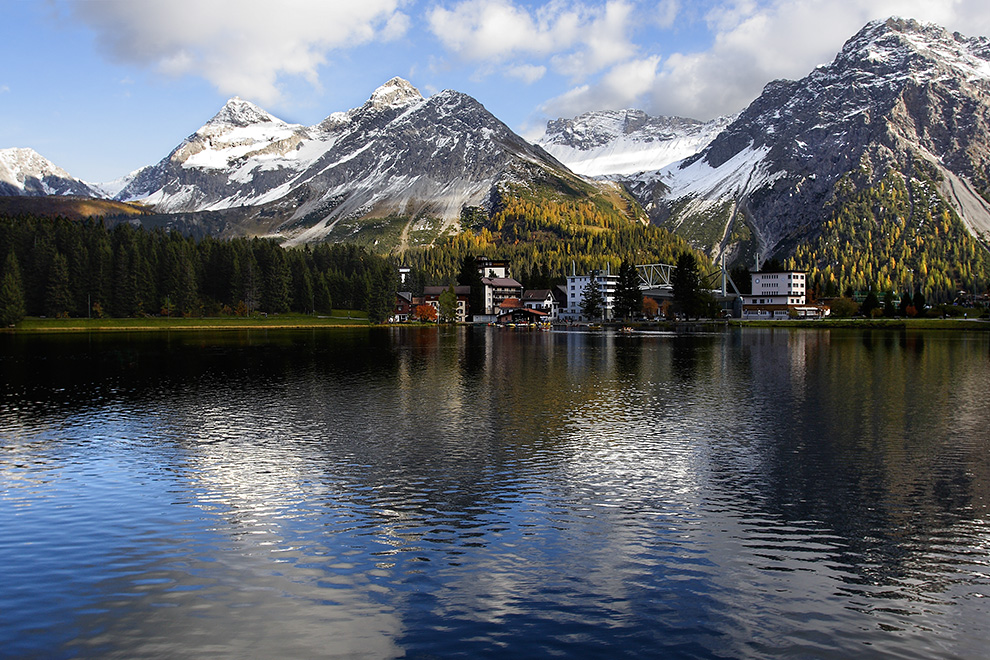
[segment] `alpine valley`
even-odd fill
[[[943,300],[959,289],[986,290],[990,270],[990,42],[909,20],[893,18],[870,23],[845,44],[834,60],[797,81],[772,81],[755,101],[737,115],[709,120],[650,116],[639,110],[605,111],[552,121],[535,145],[519,137],[470,96],[447,90],[426,98],[402,78],[388,81],[361,107],[332,114],[314,127],[287,123],[237,97],[159,162],[109,184],[84,184],[29,150],[0,150],[0,194],[97,197],[138,205],[144,215],[128,220],[198,236],[271,236],[288,245],[329,241],[360,243],[382,253],[408,253],[416,247],[444,247],[448,264],[433,264],[430,271],[449,271],[467,251],[514,257],[529,249],[526,263],[557,269],[590,253],[668,260],[689,245],[728,264],[750,264],[756,255],[779,258],[792,267],[806,269],[820,294],[865,287],[903,291],[919,290]],[[621,240],[601,238],[627,232]]]

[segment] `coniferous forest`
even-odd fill
[[[329,313],[332,308],[364,310],[374,322],[384,320],[392,311],[396,286],[395,263],[351,244],[330,244],[287,250],[274,241],[255,238],[223,240],[208,238],[198,241],[175,232],[149,231],[123,223],[109,230],[100,220],[77,221],[26,216],[0,217],[0,253],[3,265],[0,309],[24,310],[22,315],[56,317],[129,317],[147,315],[202,316],[245,315],[256,313]]]
[[[952,300],[960,289],[981,293],[986,291],[990,280],[990,252],[968,232],[957,214],[939,192],[940,173],[922,161],[916,159],[907,175],[892,169],[875,185],[857,189],[848,178],[839,184],[830,216],[815,240],[798,246],[793,257],[786,261],[786,267],[807,271],[809,282],[819,296],[832,297],[850,289],[912,294],[920,292],[928,301],[946,302]]]

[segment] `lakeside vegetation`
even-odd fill
[[[61,332],[166,331],[201,330],[278,329],[325,328],[367,326],[372,325],[364,311],[336,310],[331,315],[313,315],[289,314],[265,316],[257,315],[246,317],[146,317],[118,318],[46,318],[30,317],[22,319],[14,328],[0,328],[0,332],[7,331],[26,333]]]
[[[897,330],[965,330],[990,331],[990,320],[975,318],[893,318],[842,318],[838,319],[782,319],[778,320],[736,319],[727,320],[730,326],[739,327],[804,328],[827,329],[874,329]]]
[[[208,238],[198,241],[175,232],[149,231],[123,223],[109,230],[100,220],[74,221],[60,217],[54,219],[25,216],[0,216],[0,325],[6,326],[24,317],[75,318],[221,317],[226,318],[249,318],[258,314],[287,314],[329,315],[334,307],[362,310],[372,322],[383,322],[392,312],[397,273],[394,262],[351,244],[321,244],[288,251],[272,240],[239,238],[227,240]]]

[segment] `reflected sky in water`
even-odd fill
[[[0,403],[0,613],[0,647],[13,656],[234,657],[569,656],[596,657],[977,657],[988,643],[990,436],[986,427],[990,353],[988,334],[747,329],[707,335],[514,332],[484,328],[394,329],[263,333],[0,337],[4,389]]]

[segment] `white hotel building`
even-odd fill
[[[560,313],[560,318],[571,320],[600,321],[602,319],[583,319],[581,312],[581,307],[584,291],[594,277],[602,293],[604,301],[603,308],[603,315],[605,320],[611,320],[613,316],[613,309],[616,289],[618,284],[618,275],[611,274],[609,270],[605,271],[594,271],[590,274],[584,275],[578,275],[572,272],[571,276],[566,276],[566,303]]]
[[[743,296],[743,319],[788,319],[794,313],[800,318],[816,318],[827,314],[827,308],[806,305],[806,273],[793,271],[782,272],[751,272],[751,294]]]

